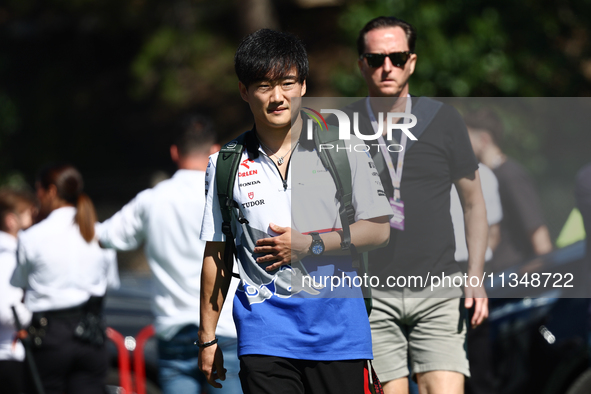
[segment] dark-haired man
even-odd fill
[[[209,155],[218,150],[215,133],[210,120],[200,115],[191,115],[182,121],[170,150],[171,157],[179,169],[171,179],[161,182],[153,188],[143,191],[100,227],[99,238],[102,246],[119,250],[137,249],[144,241],[147,260],[155,279],[152,309],[156,317],[155,328],[158,341],[159,365],[159,379],[164,393],[172,394],[183,392],[197,393],[205,391],[207,384],[204,376],[198,369],[198,349],[194,344],[199,324],[199,306],[201,266],[205,244],[200,238],[201,223],[205,202],[204,191],[205,173]],[[220,317],[217,333],[228,365],[227,383],[218,393],[236,394],[240,392],[240,384],[238,376],[239,365],[236,352],[236,331],[232,318],[230,305]]]
[[[372,358],[370,331],[364,301],[359,289],[342,289],[349,297],[332,297],[327,286],[316,286],[322,277],[351,276],[355,274],[350,253],[341,250],[342,234],[338,208],[335,204],[336,187],[330,175],[319,159],[313,141],[307,140],[306,123],[298,102],[305,92],[308,69],[307,55],[302,43],[290,34],[263,29],[248,36],[242,41],[234,57],[241,97],[249,104],[254,118],[254,127],[244,135],[244,149],[233,189],[236,217],[232,223],[241,280],[234,301],[234,315],[237,326],[241,367],[240,378],[246,394],[283,393],[363,393],[365,360]],[[224,235],[215,179],[220,153],[210,157],[207,180],[209,188],[201,238],[207,241],[202,274],[201,323],[199,334],[200,366],[212,385],[218,388],[225,374],[214,331],[227,286],[229,275],[223,256],[226,239]],[[350,226],[351,241],[361,252],[384,245],[388,240],[388,219],[391,214],[387,201],[379,193],[371,174],[373,162],[364,154],[347,153],[352,179],[355,222]],[[304,168],[307,176],[295,178],[295,172]],[[296,193],[296,188],[312,189],[310,193]],[[221,151],[237,145],[235,141],[230,143]],[[316,188],[325,188],[326,193],[317,193]]]
[[[351,119],[357,114],[359,121],[359,132],[368,136],[379,135],[380,143],[386,144],[387,128],[380,133],[379,124],[386,124],[386,114],[406,112],[416,116],[419,122],[409,131],[417,132],[416,141],[397,130],[392,136],[403,149],[400,153],[373,146],[372,154],[386,193],[399,220],[391,224],[391,240],[387,247],[370,253],[370,272],[384,278],[422,278],[447,276],[464,285],[467,280],[457,281],[460,269],[454,260],[454,236],[450,214],[450,190],[452,183],[457,187],[463,206],[469,255],[468,277],[482,276],[487,236],[487,222],[476,160],[464,125],[458,113],[452,107],[424,98],[410,98],[408,81],[415,69],[417,58],[415,51],[416,31],[410,24],[393,17],[378,17],[369,22],[360,32],[357,43],[359,54],[358,66],[368,87],[369,97],[343,109]],[[437,287],[433,290],[429,287],[434,281],[422,284],[409,281],[401,287],[374,289],[374,308],[370,318],[372,330],[375,367],[387,393],[408,393],[408,358],[421,393],[463,393],[464,376],[470,376],[464,345],[466,333],[465,314],[462,308],[476,306],[472,325],[479,324],[487,315],[487,299],[483,288],[465,287],[465,302],[460,288],[444,290]]]
[[[475,154],[478,160],[491,169],[497,178],[503,216],[496,236],[490,239],[495,241],[491,245],[493,252],[492,259],[487,262],[487,271],[498,272],[552,250],[552,245],[547,227],[544,222],[540,201],[532,179],[523,166],[504,155],[500,147],[504,128],[501,120],[495,112],[487,107],[468,114],[464,118]],[[496,373],[492,359],[488,323],[487,322],[470,333],[468,342],[471,365],[474,372],[474,379],[466,385],[467,393],[494,393],[500,391],[493,383],[500,380]]]
[[[499,182],[499,190],[503,212],[503,218],[500,224],[500,239],[494,251],[492,260],[488,264],[493,271],[501,271],[526,260],[552,251],[552,242],[542,213],[541,204],[532,179],[523,166],[503,153],[501,146],[503,127],[501,120],[495,112],[486,108],[466,115],[465,120],[476,157],[484,164],[492,169]]]

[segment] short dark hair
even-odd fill
[[[199,114],[190,114],[182,118],[177,129],[177,132],[173,142],[177,147],[179,155],[183,156],[187,156],[191,154],[198,154],[209,155],[211,146],[216,142],[216,134],[213,125],[213,123],[209,117]]]
[[[495,111],[489,108],[483,108],[474,112],[468,113],[464,118],[465,123],[468,128],[481,130],[487,132],[491,137],[495,144],[500,147],[503,139],[504,129],[502,121]]]
[[[399,27],[403,29],[406,35],[409,51],[413,53],[415,52],[415,47],[417,36],[415,28],[410,24],[402,20],[395,17],[389,17],[381,16],[371,20],[360,30],[357,42],[357,50],[360,57],[365,51],[365,35],[372,30],[376,29],[392,27]]]
[[[307,53],[303,44],[300,39],[290,33],[280,32],[268,29],[261,29],[243,38],[237,50],[235,56],[235,70],[239,80],[247,87],[252,83],[267,79],[277,79],[287,74],[294,66],[297,70],[299,82],[303,83],[308,76],[309,68]]]

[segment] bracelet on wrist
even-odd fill
[[[216,338],[210,341],[202,343],[196,342],[199,348],[203,349],[211,346],[218,343],[218,339],[216,336]]]

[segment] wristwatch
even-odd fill
[[[309,250],[313,254],[311,255],[320,256],[324,252],[325,248],[324,243],[318,232],[311,232],[308,234],[312,236],[312,242]]]

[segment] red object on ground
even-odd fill
[[[106,330],[107,337],[113,341],[117,347],[118,353],[119,376],[120,380],[120,385],[124,391],[125,394],[132,394],[132,384],[130,372],[130,363],[129,352],[125,346],[124,339],[123,335],[111,328],[109,326]]]
[[[135,349],[133,353],[134,361],[134,370],[135,374],[136,390],[137,394],[145,394],[145,369],[144,348],[145,344],[149,338],[155,334],[155,330],[153,325],[148,325],[141,330],[138,334],[136,338],[136,345]]]

